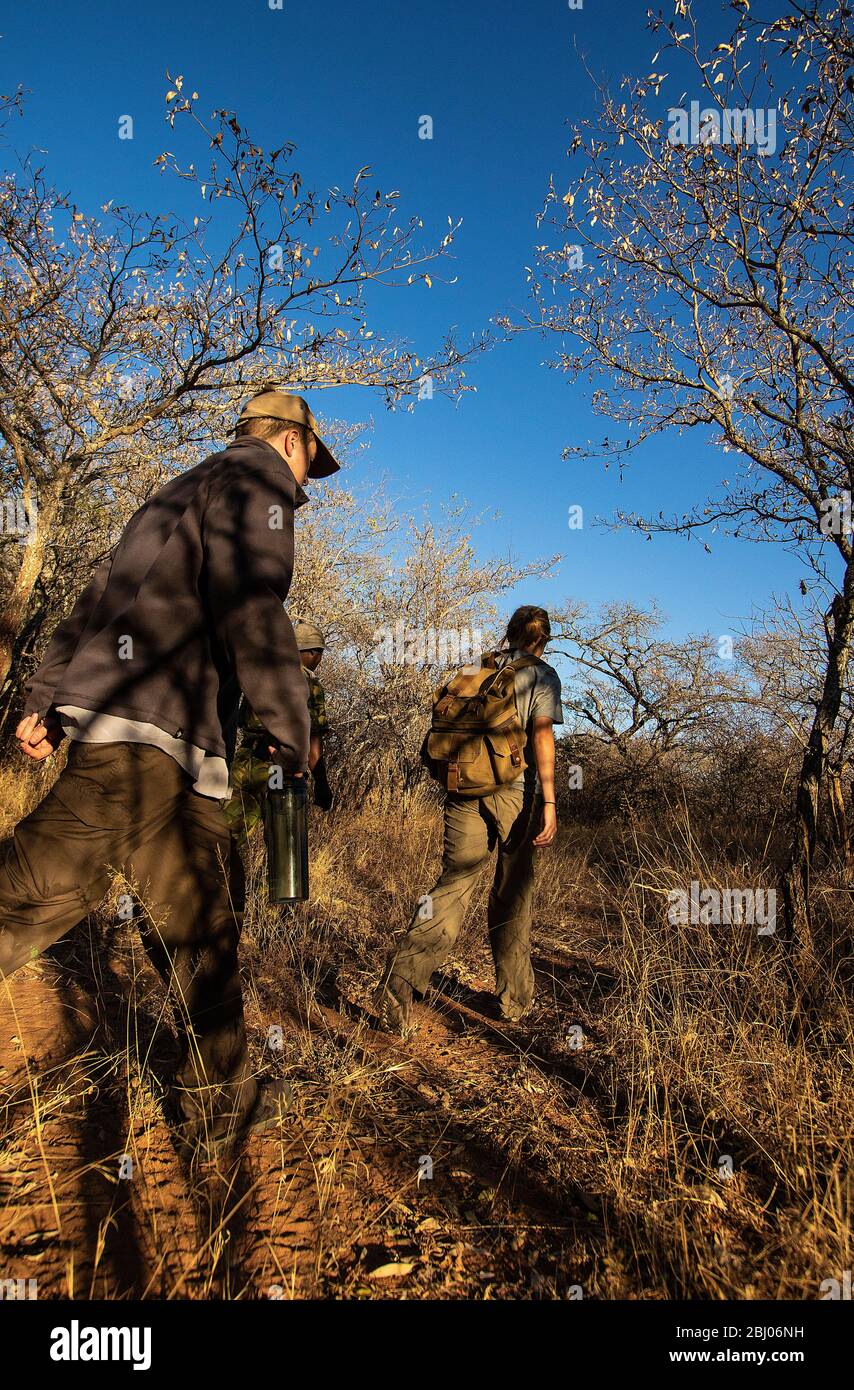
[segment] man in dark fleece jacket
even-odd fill
[[[70,740],[67,763],[48,796],[19,824],[0,861],[0,980],[34,957],[100,904],[115,869],[124,874],[143,905],[139,923],[148,950],[167,983],[179,1024],[180,1057],[175,1079],[182,1148],[190,1157],[211,1156],[250,1130],[278,1123],[286,1089],[282,1084],[259,1086],[249,1064],[237,954],[244,895],[242,867],[223,816],[241,690],[269,733],[269,758],[294,774],[306,771],[309,747],[309,718],[299,652],[284,606],[293,573],[294,509],[307,500],[300,484],[338,471],[304,399],[269,389],[246,403],[229,446],[165,485],[132,517],[117,545],[56,631],[40,666],[28,684],[24,717],[16,730],[20,750],[35,761],[51,755],[66,735]]]

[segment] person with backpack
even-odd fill
[[[557,828],[554,781],[555,747],[553,725],[563,723],[560,678],[541,657],[552,633],[547,610],[534,606],[518,607],[508,622],[503,650],[483,656],[480,667],[462,669],[434,693],[432,726],[421,753],[427,767],[446,789],[443,862],[440,878],[430,894],[419,900],[408,931],[386,968],[379,999],[381,1025],[404,1033],[409,1029],[414,995],[424,995],[433,972],[443,964],[456,941],[483,864],[497,845],[497,864],[488,906],[488,933],[494,962],[499,1013],[507,1021],[517,1021],[530,1008],[534,991],[530,938],[535,850],[553,843]]]

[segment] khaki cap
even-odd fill
[[[273,418],[305,426],[313,432],[317,445],[315,457],[308,471],[308,477],[321,478],[329,476],[341,468],[319,436],[316,421],[306,401],[301,397],[273,389],[254,397],[244,405],[238,418],[240,422],[253,418]]]
[[[325,650],[325,641],[321,630],[316,625],[301,619],[295,619],[293,626],[297,644],[299,651]]]

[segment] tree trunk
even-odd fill
[[[25,623],[34,588],[43,569],[59,511],[61,491],[57,489],[39,495],[37,510],[30,536],[20,543],[21,555],[20,566],[0,612],[0,686],[10,677],[15,678],[11,669],[17,640]]]
[[[781,882],[783,905],[783,939],[788,947],[795,949],[807,971],[814,954],[810,894],[810,878],[817,837],[819,799],[826,767],[827,748],[839,713],[854,629],[854,560],[847,565],[842,592],[835,598],[831,609],[832,625],[828,641],[828,654],[822,690],[802,763],[796,798],[796,823],[789,860]]]
[[[5,679],[10,670],[16,640],[23,625],[34,587],[43,569],[57,508],[54,500],[47,505],[40,505],[32,532],[28,538],[20,543],[21,557],[17,573],[0,612],[0,680]]]
[[[850,867],[850,852],[846,810],[841,771],[837,766],[828,772],[828,799],[830,819],[830,836],[833,847],[837,853],[841,864],[847,873]]]

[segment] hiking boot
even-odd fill
[[[184,1158],[194,1165],[227,1157],[251,1135],[271,1130],[279,1125],[284,1113],[293,1103],[293,1088],[287,1080],[280,1079],[260,1082],[254,1105],[238,1126],[219,1136],[211,1137],[204,1134],[197,1134],[191,1138],[184,1133],[179,1137],[179,1150]]]
[[[513,1023],[518,1022],[530,1012],[531,1005],[511,1004],[507,1006],[499,1005],[499,1015],[502,1020]]]
[[[255,1103],[246,1120],[237,1133],[235,1142],[240,1142],[251,1134],[266,1132],[278,1126],[286,1110],[290,1109],[293,1103],[293,1087],[286,1079],[267,1080],[260,1084]]]
[[[397,1031],[404,1037],[410,1028],[411,1008],[413,1000],[412,986],[400,976],[392,975],[379,991],[377,1002],[380,1026],[387,1031]]]

